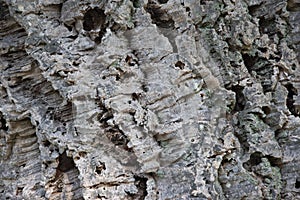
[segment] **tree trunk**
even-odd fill
[[[120,200],[227,199],[231,200],[248,199],[300,199],[300,33],[300,0],[294,0],[144,0],[118,0],[112,1],[82,0],[30,0],[24,1],[0,0],[0,199],[105,199]]]

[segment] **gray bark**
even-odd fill
[[[33,0],[23,1],[7,0],[0,3],[0,199],[132,199],[161,200],[174,199],[300,199],[300,65],[300,0],[200,0],[109,0],[105,1],[89,0]]]

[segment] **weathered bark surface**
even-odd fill
[[[0,199],[145,199],[149,200],[160,199],[300,199],[300,66],[300,0],[294,0],[147,0],[86,0],[82,1],[76,0],[1,0],[0,8]]]

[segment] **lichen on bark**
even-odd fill
[[[255,0],[200,0],[116,0],[112,1],[84,0],[56,0],[24,1],[0,0],[0,199],[162,199],[300,199],[300,152],[299,143],[300,121],[300,65],[299,32],[300,4],[299,0],[275,0],[271,1]]]

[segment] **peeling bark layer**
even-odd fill
[[[217,1],[203,0],[128,0],[106,1],[86,0],[82,1],[70,0],[12,1],[0,1],[0,199],[147,199],[300,199],[300,83],[300,48],[299,44],[300,2],[296,0],[275,0],[271,1],[255,0]]]

